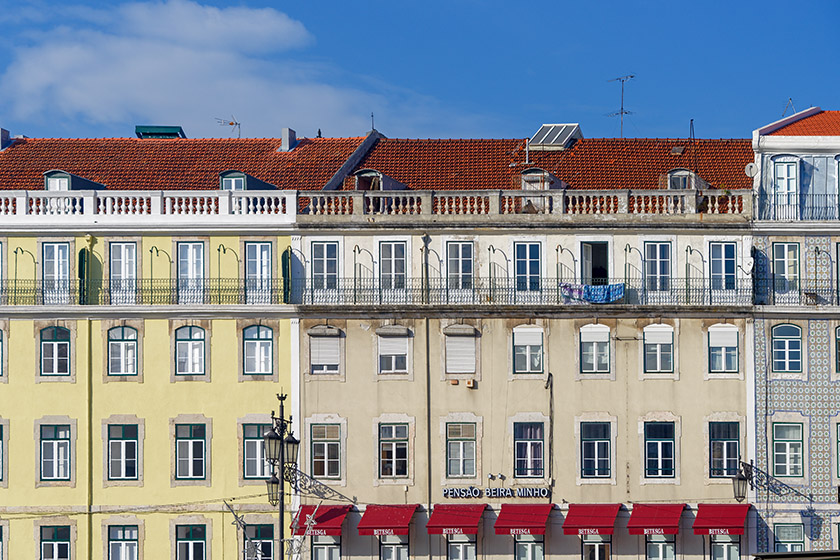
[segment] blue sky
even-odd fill
[[[131,136],[135,124],[180,124],[190,137],[227,137],[233,132],[215,120],[235,116],[245,137],[279,136],[281,127],[290,126],[302,136],[358,136],[370,130],[370,113],[374,112],[376,128],[390,137],[530,137],[542,123],[579,122],[586,137],[618,137],[619,119],[606,116],[620,108],[620,85],[609,79],[633,73],[625,91],[625,137],[686,137],[693,117],[697,137],[748,137],[753,129],[780,118],[789,97],[798,111],[817,104],[825,109],[838,109],[840,45],[835,27],[840,15],[840,2],[615,2],[457,0],[324,2],[177,0],[117,2],[34,0],[0,0],[0,125],[18,135],[64,137]]]

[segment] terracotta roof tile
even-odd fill
[[[373,169],[407,185],[412,189],[460,190],[465,189],[519,189],[521,172],[534,166],[551,173],[574,189],[661,189],[660,176],[676,168],[695,170],[700,177],[715,187],[733,189],[751,189],[752,181],[743,171],[746,164],[754,160],[749,139],[697,140],[693,145],[689,139],[585,139],[577,141],[572,148],[564,151],[544,151],[530,150],[529,164],[525,164],[525,139],[449,140],[381,139],[355,169]],[[353,178],[348,178],[342,186],[346,189],[354,188]]]
[[[44,189],[43,173],[48,170],[59,169],[105,185],[110,189],[122,190],[135,189],[173,190],[188,189],[219,189],[219,172],[238,170],[283,189],[318,189],[324,186],[364,138],[302,138],[291,152],[277,152],[282,142],[278,139],[147,139],[121,138],[97,139],[19,139],[0,154],[0,189]]]
[[[822,111],[820,112],[792,123],[770,133],[770,135],[785,136],[840,136],[840,111]]]

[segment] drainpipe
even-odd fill
[[[87,442],[87,520],[87,545],[88,549],[87,558],[93,558],[92,550],[93,530],[93,514],[92,510],[93,502],[93,429],[92,421],[93,417],[93,393],[92,370],[93,361],[92,356],[92,321],[88,317],[87,322],[87,339],[86,343],[87,349]]]
[[[425,338],[426,384],[425,382],[426,396],[426,428],[427,434],[426,441],[427,473],[427,514],[431,515],[432,505],[432,463],[431,458],[432,446],[431,441],[432,437],[431,432],[431,410],[430,381],[431,377],[430,366],[430,343],[429,328],[430,322],[428,316],[424,318],[425,324]],[[429,560],[433,560],[431,545],[432,536],[427,534],[427,547]]]

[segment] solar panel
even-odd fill
[[[566,147],[569,142],[572,138],[583,138],[578,124],[543,124],[530,141],[531,146],[540,146],[560,148]]]

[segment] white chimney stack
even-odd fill
[[[293,129],[289,128],[283,128],[281,134],[281,145],[278,151],[286,152],[291,151],[296,146],[297,142],[296,137],[296,133]]]

